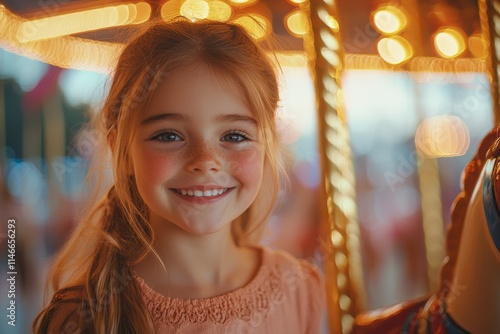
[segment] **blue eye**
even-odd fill
[[[249,139],[244,133],[236,132],[232,132],[227,134],[222,137],[222,141],[231,142],[237,142],[248,141]]]
[[[179,135],[174,132],[168,131],[167,131],[156,135],[150,139],[162,142],[170,142],[181,141],[182,139]]]

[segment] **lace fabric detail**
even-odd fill
[[[226,324],[232,320],[250,321],[256,318],[266,318],[277,304],[282,303],[284,296],[284,286],[280,271],[277,265],[268,263],[268,255],[264,249],[262,255],[262,264],[254,278],[246,285],[229,293],[209,298],[199,299],[183,299],[167,297],[158,293],[149,287],[141,277],[135,277],[143,293],[143,298],[155,324],[169,327],[175,329],[186,323],[207,323]]]

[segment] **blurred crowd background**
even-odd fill
[[[477,4],[473,1],[416,1],[411,6],[407,0],[390,2],[404,14],[400,29],[386,35],[405,38],[413,48],[402,45],[398,52],[379,45],[385,34],[374,17],[377,10],[387,9],[387,1],[338,2],[339,20],[343,35],[346,62],[342,77],[342,100],[350,136],[356,183],[356,209],[361,232],[361,252],[368,310],[424,295],[434,288],[436,270],[444,257],[444,235],[452,202],[460,190],[460,176],[465,165],[472,157],[481,139],[493,125],[493,109],[481,45]],[[119,1],[63,1],[4,1],[0,11],[0,25],[5,33],[0,39],[0,267],[3,277],[7,272],[6,224],[8,219],[16,219],[16,245],[18,325],[15,329],[0,321],[0,333],[26,333],[42,303],[45,276],[51,259],[77,224],[85,187],[85,180],[95,141],[92,132],[81,127],[88,121],[87,115],[98,111],[109,85],[109,72],[98,66],[63,66],[56,61],[65,55],[60,50],[34,48],[27,52],[20,41],[16,42],[5,27],[8,18],[34,19],[67,11],[123,3]],[[271,218],[263,243],[320,264],[321,254],[320,215],[323,205],[320,200],[321,166],[318,148],[318,120],[314,82],[308,67],[308,54],[303,48],[302,37],[310,32],[303,21],[305,13],[304,1],[218,1],[246,15],[254,12],[266,19],[281,49],[281,101],[279,123],[283,142],[293,158],[288,162],[291,190]],[[463,43],[453,44],[456,54],[438,43],[438,32],[457,31]],[[100,34],[81,34],[76,36],[113,43],[114,30],[107,29]],[[6,279],[0,279],[0,310],[5,310],[8,304]],[[159,2],[148,2],[152,13],[161,12]],[[388,15],[379,20],[380,26],[390,21]],[[177,3],[179,8],[188,1],[161,2]]]

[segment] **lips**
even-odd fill
[[[221,188],[217,189],[207,189],[203,190],[197,189],[172,189],[179,194],[184,196],[199,197],[214,197],[219,196],[225,193],[230,188]]]

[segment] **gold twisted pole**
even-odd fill
[[[500,1],[496,0],[478,0],[480,21],[483,40],[485,49],[486,65],[487,71],[489,75],[493,105],[494,119],[495,124],[500,123],[500,110],[499,106],[500,90],[499,82],[500,70],[500,24],[495,24],[496,22],[500,22]]]
[[[365,301],[362,274],[357,207],[355,199],[355,176],[351,152],[349,134],[342,102],[340,79],[343,67],[344,55],[340,40],[339,24],[334,0],[310,0],[306,6],[309,12],[312,33],[305,38],[305,46],[313,75],[316,90],[319,131],[319,142],[323,180],[322,190],[326,206],[322,223],[321,245],[325,271],[330,331],[334,333],[346,333],[350,332],[354,318],[364,307]]]

